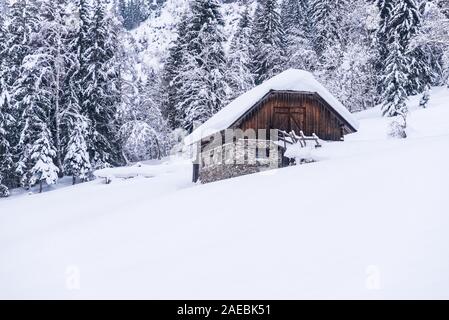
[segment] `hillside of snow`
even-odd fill
[[[145,67],[155,70],[160,70],[164,60],[167,56],[170,45],[176,38],[176,27],[182,16],[186,11],[189,4],[189,0],[167,0],[163,6],[160,15],[149,19],[140,25],[137,29],[130,32],[132,39],[134,39],[139,55],[139,61]],[[233,36],[241,14],[245,7],[238,2],[222,3],[222,12],[225,23],[225,28],[224,30],[228,43],[225,49],[227,49]]]
[[[203,185],[192,185],[190,163],[183,161],[155,165],[154,177],[117,180],[108,185],[99,180],[42,194],[15,196],[0,201],[0,298],[91,298],[256,299],[327,298],[449,298],[449,88],[434,88],[428,109],[417,109],[419,97],[410,98],[409,138],[402,140],[386,138],[389,120],[381,117],[379,108],[359,113],[360,131],[348,137],[345,142],[327,143],[317,154],[319,162]]]

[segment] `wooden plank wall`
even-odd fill
[[[292,130],[292,120],[288,117],[275,115],[277,109],[285,114],[285,108],[290,108],[292,113],[296,113],[295,119],[299,119],[298,113],[300,113],[299,108],[304,108],[305,116],[302,130],[307,135],[317,134],[321,139],[337,141],[342,139],[342,129],[341,131],[342,122],[329,107],[326,102],[317,95],[312,93],[301,93],[295,92],[275,91],[268,95],[256,105],[252,112],[248,114],[237,123],[234,128],[239,128],[243,130],[252,129],[264,129],[268,130],[273,129],[279,129],[288,131]],[[274,126],[274,120],[276,116],[279,123],[281,120],[281,125]],[[290,119],[289,121],[284,119]]]

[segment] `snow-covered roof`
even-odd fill
[[[311,73],[303,70],[289,69],[274,77],[240,96],[213,116],[184,139],[185,144],[190,145],[218,132],[227,129],[233,124],[267,94],[271,91],[292,91],[316,93],[322,98],[344,119],[355,129],[358,129],[358,122],[346,108],[322,85],[317,81]]]

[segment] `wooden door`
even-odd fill
[[[277,107],[274,108],[272,125],[274,129],[284,130],[285,131],[290,132],[293,130],[298,134],[302,130],[304,130],[305,120],[305,108],[291,107]]]
[[[289,108],[279,107],[275,108],[274,108],[272,124],[274,129],[289,131],[290,127],[290,119]]]
[[[290,113],[290,131],[295,131],[295,133],[299,135],[299,131],[304,131],[305,119],[305,109],[303,108],[291,108]]]

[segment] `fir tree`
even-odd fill
[[[251,42],[253,46],[252,59],[253,72],[255,75],[255,83],[259,84],[279,73],[285,68],[284,63],[285,54],[284,49],[284,32],[282,28],[280,16],[278,9],[278,5],[276,0],[265,0],[258,2],[257,10],[254,18]]]
[[[382,65],[386,58],[388,54],[387,46],[390,42],[391,38],[390,34],[391,30],[391,20],[393,15],[393,11],[396,0],[376,0],[376,5],[378,9],[379,13],[379,26],[376,32],[376,44],[378,48],[379,52],[379,61],[378,63]]]
[[[180,89],[182,85],[182,80],[181,73],[183,65],[183,59],[188,41],[187,36],[187,23],[188,15],[184,14],[177,27],[177,36],[175,41],[169,49],[169,55],[165,64],[163,72],[163,81],[162,85],[165,89],[165,93],[163,96],[163,114],[168,120],[169,126],[173,129],[177,128],[181,126],[180,122],[183,117],[183,114],[178,114],[179,110],[175,107],[179,104]]]
[[[70,136],[67,147],[64,163],[64,167],[67,173],[72,175],[72,183],[75,184],[78,177],[83,183],[91,170],[91,166],[86,141],[88,125],[88,120],[76,112],[71,118],[71,122],[69,128]]]
[[[121,155],[118,145],[117,126],[116,122],[117,108],[120,101],[120,78],[119,69],[115,55],[118,50],[118,39],[116,31],[113,27],[113,23],[109,17],[105,15],[105,4],[100,0],[96,2],[93,11],[93,15],[88,28],[86,38],[83,39],[90,42],[86,49],[82,54],[81,60],[85,69],[80,71],[86,75],[80,84],[82,93],[82,109],[90,121],[88,145],[90,159],[94,162],[94,168],[98,168],[118,164],[121,162]]]
[[[33,185],[39,182],[39,192],[42,193],[42,185],[44,181],[49,185],[57,183],[59,169],[54,164],[53,160],[56,156],[56,151],[53,146],[51,139],[51,135],[50,131],[45,123],[39,123],[38,127],[39,127],[37,138],[34,142],[31,151],[30,159],[34,163],[30,171],[30,184]]]
[[[449,65],[448,61],[447,49],[449,46],[449,20],[437,3],[427,2],[421,2],[420,10],[422,17],[422,23],[418,34],[412,39],[412,48],[419,51],[423,56],[425,62],[426,70],[422,82],[435,86],[443,84],[445,80],[445,75],[449,74],[447,67]],[[446,3],[449,9],[449,2]]]
[[[223,107],[226,100],[228,89],[225,76],[226,62],[223,45],[225,40],[223,33],[224,22],[220,10],[220,6],[217,0],[195,0],[191,2],[183,49],[182,50],[182,68],[175,81],[179,84],[178,96],[179,100],[176,106],[176,113],[183,128],[187,130],[192,130],[195,122],[203,123]]]
[[[54,138],[56,153],[56,161],[61,177],[63,174],[63,147],[62,142],[63,138],[62,117],[65,108],[64,93],[66,88],[68,73],[69,69],[75,64],[76,55],[70,52],[69,41],[71,32],[70,28],[66,23],[69,17],[65,13],[65,8],[68,3],[64,0],[43,0],[40,9],[40,43],[38,48],[33,52],[36,62],[42,70],[46,70],[42,74],[43,79],[47,88],[51,95],[51,117],[52,119],[50,128]]]
[[[40,123],[50,123],[50,114],[52,105],[50,91],[45,77],[47,70],[45,66],[46,61],[39,55],[34,53],[42,46],[42,38],[40,35],[40,24],[37,3],[33,1],[26,1],[23,4],[17,1],[15,9],[11,10],[12,20],[22,24],[21,27],[13,28],[14,34],[10,39],[11,42],[22,41],[15,47],[11,47],[8,55],[11,59],[9,60],[10,66],[8,70],[9,77],[16,74],[17,78],[13,80],[11,88],[11,94],[15,109],[20,117],[16,127],[18,138],[16,154],[17,160],[16,172],[21,176],[20,183],[27,188],[31,185],[31,179],[32,175],[31,170],[33,166],[32,151],[33,145],[40,131]],[[19,57],[23,60],[18,61]],[[18,63],[17,67],[14,63]]]
[[[213,91],[205,89],[205,85],[209,87],[210,83],[207,83],[209,75],[206,69],[201,67],[198,61],[192,56],[188,55],[185,59],[186,63],[186,67],[182,77],[184,81],[180,91],[180,101],[177,106],[178,112],[183,117],[180,120],[182,127],[188,131],[194,130],[196,126],[204,122],[215,114],[219,110],[216,106],[214,99],[215,99]]]
[[[389,27],[391,32],[389,42],[398,41],[401,48],[409,60],[409,66],[408,73],[409,83],[405,88],[408,94],[415,94],[423,89],[424,84],[422,82],[425,77],[426,79],[427,69],[426,63],[423,58],[423,54],[419,50],[412,50],[409,45],[413,37],[417,34],[421,24],[421,15],[418,8],[416,0],[402,0],[400,1],[396,1],[393,8],[393,13]]]
[[[346,14],[347,4],[347,0],[312,0],[310,9],[312,17],[314,40],[313,40],[315,49],[318,55],[321,56],[330,48],[334,48],[337,46],[342,46],[344,39],[342,36],[342,31],[343,27],[342,22],[342,17]]]
[[[251,53],[249,42],[251,34],[251,19],[248,6],[247,5],[241,17],[234,37],[231,42],[230,51],[228,58],[228,81],[231,92],[227,100],[232,100],[247,91],[254,87],[254,76],[251,71],[251,62],[250,51]]]
[[[38,11],[34,2],[22,0],[18,0],[11,3],[5,19],[9,22],[4,24],[4,41],[1,54],[2,58],[1,72],[3,80],[2,92],[7,93],[10,98],[10,105],[11,115],[14,119],[14,125],[10,126],[7,132],[14,162],[16,163],[16,170],[19,159],[25,151],[19,145],[22,130],[25,124],[23,104],[21,104],[21,96],[23,92],[19,95],[17,93],[17,84],[21,74],[21,69],[23,60],[31,51],[31,36],[36,33],[38,26],[38,19],[37,21]],[[14,187],[19,184],[18,177],[14,174],[16,179],[12,183]]]
[[[406,105],[407,97],[406,88],[408,84],[407,73],[408,72],[407,67],[409,65],[409,61],[405,55],[399,41],[393,41],[389,46],[389,54],[386,60],[386,72],[382,80],[384,84],[385,88],[382,99],[383,101],[382,112],[384,116],[394,117],[395,116],[405,116],[407,113],[407,109]],[[399,35],[395,38],[398,40]]]
[[[88,75],[89,70],[89,66],[86,54],[85,54],[88,48],[93,45],[89,36],[89,29],[92,24],[90,14],[92,8],[87,0],[75,0],[75,4],[79,21],[75,30],[71,30],[69,46],[69,50],[73,56],[74,62],[68,73],[66,84],[67,88],[66,97],[66,102],[69,106],[70,113],[65,114],[69,117],[64,117],[63,121],[67,123],[72,121],[70,115],[74,112],[77,114],[87,115],[87,111],[85,107],[86,93],[88,82],[85,81]]]
[[[14,121],[11,111],[10,97],[8,87],[5,80],[6,73],[5,49],[6,51],[5,43],[7,38],[6,31],[4,27],[4,20],[2,16],[0,16],[0,197],[6,197],[10,194],[7,185],[11,185],[11,171],[13,167],[13,158],[10,141],[11,137],[8,133],[11,128]]]
[[[3,79],[0,77],[0,146],[0,197],[7,197],[9,194],[8,188],[3,183],[11,182],[11,171],[13,167],[13,159],[11,147],[9,140],[8,131],[14,121],[13,117],[10,113],[10,98],[8,92],[5,87],[6,85]]]
[[[285,33],[286,61],[289,68],[303,69],[311,71],[315,69],[317,65],[317,57],[311,41],[311,22],[309,18],[310,9],[308,0],[283,0],[281,8],[281,16],[282,26]]]
[[[341,17],[341,23],[344,27],[341,33],[345,43],[344,48],[340,46],[328,49],[324,54],[325,60],[322,56],[321,62],[325,62],[317,68],[316,73],[325,86],[352,112],[363,110],[372,107],[378,103],[379,98],[376,86],[378,81],[375,66],[377,59],[377,46],[373,40],[373,33],[376,27],[374,23],[375,10],[367,10],[367,3],[355,0],[348,0],[347,4],[351,10]],[[334,62],[327,57],[335,55]],[[345,49],[340,51],[336,49]],[[331,52],[335,49],[334,53]]]
[[[123,25],[126,29],[131,30],[139,26],[141,22],[143,22],[148,16],[149,12],[149,8],[147,7],[147,3],[143,0],[120,0],[118,6],[118,10],[123,20]]]
[[[423,108],[427,108],[428,103],[430,99],[431,91],[430,85],[426,85],[421,99],[419,105]]]

